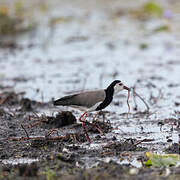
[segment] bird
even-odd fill
[[[67,106],[79,109],[80,110],[85,112],[80,116],[79,121],[81,122],[84,129],[84,131],[88,139],[89,143],[91,143],[89,136],[85,127],[85,120],[87,116],[88,113],[95,111],[96,111],[98,115],[98,111],[99,112],[103,109],[110,105],[113,99],[113,97],[121,91],[123,90],[127,90],[130,91],[130,89],[126,86],[119,80],[115,80],[105,89],[96,90],[90,91],[86,91],[70,95],[62,97],[63,98],[58,99],[53,102],[54,106]],[[83,116],[85,118],[82,120]]]

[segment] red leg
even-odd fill
[[[80,116],[79,121],[81,122],[84,129],[84,131],[88,139],[89,143],[91,143],[91,141],[88,134],[85,126],[85,122],[84,122],[86,118],[87,114],[87,112],[84,112],[83,115]],[[83,116],[84,118],[82,121]]]
[[[87,113],[85,112],[80,116],[79,121],[82,122],[82,119],[81,121],[82,117]]]

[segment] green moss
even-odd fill
[[[169,32],[170,31],[170,27],[167,25],[164,25],[160,26],[154,29],[154,32],[160,32],[165,31]]]
[[[162,15],[163,11],[162,7],[161,7],[156,3],[152,1],[147,2],[144,6],[145,7],[143,7],[145,12],[151,15],[160,16]]]
[[[14,5],[12,9],[9,9],[9,7],[4,7],[0,6],[0,35],[13,35],[18,33],[25,32],[31,30],[34,26],[34,24],[32,23],[25,23],[23,22],[28,20],[25,17],[25,10],[23,8],[23,4],[21,2],[17,1]],[[15,12],[13,13],[15,14],[11,15],[11,11]],[[28,24],[30,25],[27,25]]]
[[[139,45],[139,48],[143,50],[147,49],[148,48],[148,44],[143,43]]]

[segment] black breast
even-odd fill
[[[113,98],[114,89],[112,88],[110,89],[105,89],[106,96],[104,101],[96,108],[96,112],[97,111],[101,110],[105,108],[112,102]]]

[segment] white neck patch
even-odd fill
[[[123,85],[121,86],[118,84],[117,83],[114,87],[114,95],[115,95],[119,92],[123,90]]]

